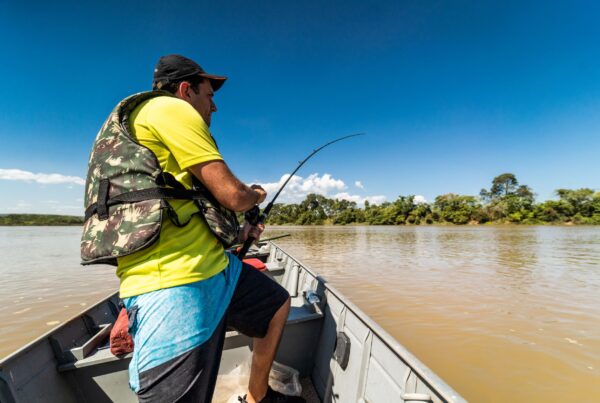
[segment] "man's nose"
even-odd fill
[[[213,102],[211,102],[211,112],[216,112],[217,110],[216,104]]]

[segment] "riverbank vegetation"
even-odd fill
[[[299,225],[340,224],[395,225],[414,224],[484,224],[488,223],[551,224],[591,224],[600,225],[600,193],[588,188],[576,189],[560,189],[556,191],[557,199],[536,203],[535,195],[529,186],[520,184],[514,174],[506,173],[494,178],[489,189],[482,189],[478,196],[449,193],[435,197],[434,203],[418,202],[413,195],[399,196],[395,201],[374,205],[365,202],[364,208],[359,208],[354,201],[329,199],[321,195],[310,194],[300,204],[276,204],[272,210],[267,222],[271,224],[292,224]]]
[[[83,225],[83,217],[59,215],[29,214],[8,214],[6,215],[0,215],[0,225],[7,226],[52,226]]]
[[[342,225],[355,224],[370,225],[477,224],[579,224],[600,225],[600,193],[588,188],[556,190],[557,199],[537,203],[533,191],[529,186],[520,184],[514,174],[506,173],[493,178],[490,189],[482,189],[477,196],[450,193],[438,196],[430,203],[417,201],[414,195],[400,196],[394,201],[375,205],[365,202],[364,207],[359,207],[355,201],[332,199],[316,194],[310,194],[300,204],[275,204],[267,220],[267,224],[286,225],[321,225],[325,224]],[[0,215],[0,225],[8,226],[27,225],[83,225],[83,217],[55,215],[21,214]]]

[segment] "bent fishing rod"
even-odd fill
[[[314,150],[303,160],[299,164],[293,172],[289,176],[279,189],[273,198],[261,213],[258,206],[254,206],[252,209],[245,213],[245,218],[249,224],[254,225],[263,224],[274,205],[275,202],[282,191],[297,171],[314,155],[326,147],[340,141],[354,137],[363,135],[366,133],[358,133],[344,136],[329,142]],[[250,247],[255,240],[255,238],[249,236],[244,243],[237,255],[240,260],[244,258]]]

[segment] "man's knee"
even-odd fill
[[[288,297],[286,301],[282,304],[273,317],[271,321],[272,325],[274,323],[285,323],[287,319],[289,312],[291,304],[291,297]]]

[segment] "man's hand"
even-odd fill
[[[260,204],[266,199],[267,193],[260,185],[254,184],[249,187],[252,189],[259,195],[256,205],[258,205]]]
[[[261,235],[265,228],[264,224],[259,224],[254,226],[249,224],[248,222],[245,222],[240,231],[239,236],[239,243],[244,243],[249,236],[254,238],[257,243],[259,240]]]

